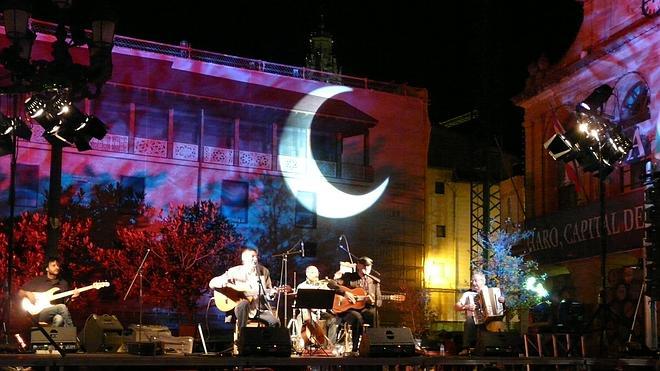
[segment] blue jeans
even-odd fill
[[[239,329],[246,326],[249,318],[250,304],[247,300],[241,300],[234,309],[237,325]],[[259,321],[266,323],[268,327],[280,327],[280,322],[278,318],[274,316],[272,312],[268,310],[259,310]]]
[[[72,321],[71,316],[67,307],[65,304],[59,304],[46,308],[39,313],[38,318],[40,322],[52,323],[52,326],[59,327],[73,327],[74,325]]]

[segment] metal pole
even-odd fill
[[[60,239],[61,227],[60,209],[61,209],[60,201],[62,190],[61,184],[62,172],[62,163],[63,147],[59,144],[52,144],[51,149],[50,176],[48,199],[48,208],[47,213],[48,218],[47,231],[46,256],[48,257],[57,255],[59,239]]]

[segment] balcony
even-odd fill
[[[200,156],[199,146],[195,144],[172,142],[161,140],[133,137],[132,146],[129,136],[108,134],[100,141],[93,139],[90,143],[94,150],[145,156],[146,160],[150,157],[197,162],[248,169],[255,169],[283,173],[308,174],[307,159],[302,157],[284,156],[281,165],[273,155],[264,153],[208,146],[204,146]],[[316,164],[321,172],[325,177],[355,181],[373,182],[373,167],[356,164],[342,163],[340,167],[337,162],[316,160]],[[49,144],[42,136],[43,128],[34,124],[32,142],[45,144]],[[167,150],[171,147],[171,153]]]

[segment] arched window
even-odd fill
[[[624,128],[646,120],[650,118],[650,112],[648,107],[649,101],[649,89],[645,82],[641,81],[637,81],[630,86],[625,92],[621,100],[621,104],[620,123]]]

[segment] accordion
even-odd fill
[[[495,319],[504,315],[504,308],[503,303],[500,303],[498,299],[502,296],[500,288],[491,288],[485,287],[475,296],[475,305],[474,320],[476,325],[488,322],[490,320]]]

